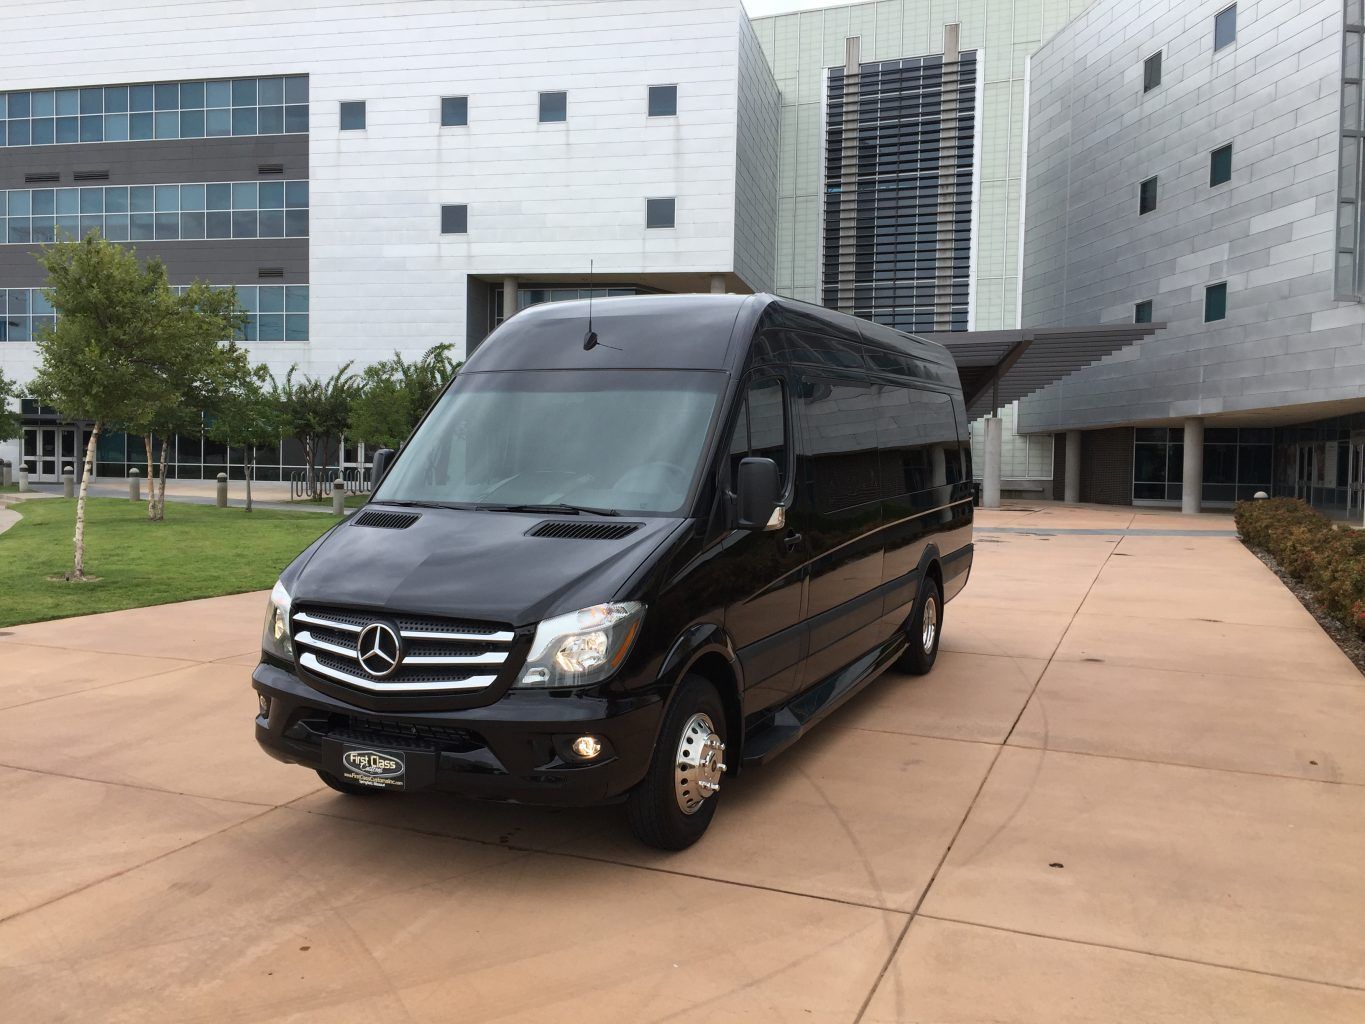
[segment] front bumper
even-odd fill
[[[476,798],[564,806],[580,806],[617,801],[642,779],[647,771],[662,712],[662,702],[655,692],[627,699],[541,691],[513,691],[489,706],[461,711],[408,713],[376,712],[357,707],[317,691],[286,670],[264,662],[253,671],[253,688],[270,701],[269,714],[256,717],[256,738],[265,751],[280,761],[328,771],[327,746],[337,741],[407,751],[429,769],[413,774],[418,784],[407,788],[430,788]],[[604,738],[607,749],[592,762],[574,762],[566,745],[583,733]]]

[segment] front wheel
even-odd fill
[[[706,679],[693,675],[685,677],[667,711],[646,777],[631,791],[626,806],[633,834],[644,844],[663,850],[681,850],[695,843],[705,832],[715,814],[721,780],[727,768],[723,760],[726,732],[724,709],[715,687]]]
[[[897,668],[912,675],[925,675],[932,669],[937,657],[943,618],[943,605],[940,588],[933,578],[926,575],[921,585],[919,598],[907,626],[909,647],[897,662]]]

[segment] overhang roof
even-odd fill
[[[966,332],[941,332],[917,335],[946,346],[957,364],[969,417],[977,418],[1036,392],[1166,327],[1164,323],[1120,324]]]

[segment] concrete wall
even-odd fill
[[[738,89],[736,167],[734,226],[734,270],[753,291],[772,291],[775,284],[775,243],[777,227],[779,138],[781,98],[776,83],[749,19],[741,12],[738,35]]]
[[[1245,0],[1238,4],[1237,42],[1213,51],[1214,17],[1227,0],[1158,0],[1138,6],[1123,0],[1099,0],[1040,50],[1032,61],[1023,318],[1025,326],[1131,321],[1135,302],[1152,299],[1155,319],[1169,325],[1157,338],[1073,376],[1021,404],[1021,429],[1041,431],[1122,423],[1170,422],[1186,416],[1230,414],[1297,404],[1359,398],[1365,390],[1365,306],[1333,301],[1333,246],[1343,8],[1340,0]],[[1228,283],[1228,318],[1210,325],[1203,322],[1205,286]],[[1215,188],[1209,186],[1209,154],[1225,142],[1233,145],[1232,180]],[[1142,62],[1158,48],[1163,52],[1162,84],[1144,95]],[[1138,183],[1158,176],[1158,209],[1138,216]]]

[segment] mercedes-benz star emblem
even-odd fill
[[[373,622],[364,628],[359,635],[357,647],[360,665],[373,677],[382,678],[391,675],[401,664],[401,648],[399,636],[394,629],[382,622]]]

